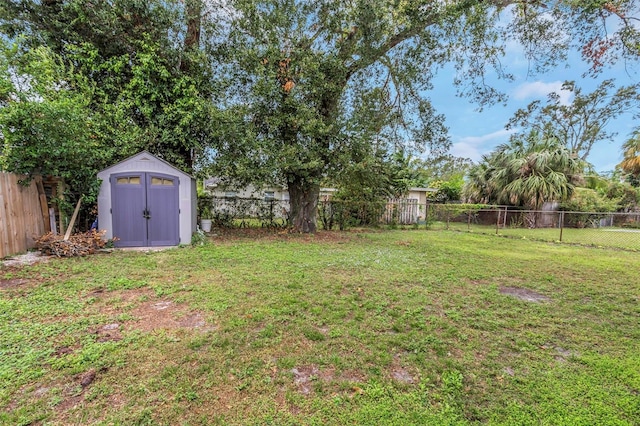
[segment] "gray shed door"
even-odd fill
[[[111,175],[112,213],[113,235],[120,239],[114,244],[118,247],[167,246],[177,245],[179,241],[179,177],[151,172],[130,172]]]

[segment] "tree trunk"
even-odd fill
[[[201,31],[202,8],[203,8],[202,0],[187,0],[185,5],[187,18],[187,30],[184,43],[185,47],[185,50],[199,47]]]
[[[184,51],[186,55],[182,59],[180,65],[181,71],[188,73],[192,65],[191,62],[192,58],[189,57],[189,53],[198,49],[200,44],[202,17],[203,4],[202,0],[188,0],[185,2],[186,22],[186,33],[184,41]]]
[[[315,233],[317,229],[317,224],[316,220],[319,195],[319,185],[311,183],[294,176],[290,176],[288,180],[288,189],[290,197],[290,205],[289,222],[295,230],[305,233]]]

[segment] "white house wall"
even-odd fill
[[[249,185],[243,188],[220,187],[208,188],[209,192],[216,198],[224,198],[228,192],[235,192],[237,198],[246,198],[265,199],[265,192],[274,192],[274,200],[284,201],[289,200],[289,192],[281,188],[268,187],[263,189],[258,189],[253,186]]]

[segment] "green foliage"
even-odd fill
[[[640,203],[640,188],[632,186],[630,183],[612,182],[608,187],[606,191],[606,197],[610,199],[617,200],[619,209],[626,211],[631,211],[637,207]]]
[[[120,0],[88,4],[81,0],[47,1],[5,0],[0,7],[1,40],[18,43],[18,56],[27,58],[42,45],[61,66],[54,76],[51,91],[22,101],[25,108],[9,108],[5,117],[15,139],[33,153],[44,138],[65,153],[77,152],[90,163],[82,174],[146,149],[190,172],[208,173],[239,181],[275,182],[289,186],[294,226],[315,230],[315,202],[321,182],[352,166],[357,168],[371,159],[401,151],[407,154],[427,149],[435,159],[450,145],[443,117],[434,110],[428,97],[435,71],[445,63],[455,64],[454,82],[462,93],[482,105],[504,100],[504,96],[485,84],[484,74],[492,72],[505,79],[510,77],[500,66],[506,43],[516,40],[526,47],[525,52],[537,70],[544,70],[564,59],[568,46],[579,49],[596,70],[618,59],[637,59],[639,32],[626,17],[638,15],[636,2],[626,0],[615,3],[562,1],[551,4],[497,0],[442,2],[421,0],[398,2],[367,1],[288,1],[230,0],[220,7],[197,0]],[[40,70],[20,69],[18,73],[4,73],[0,81],[0,100],[6,103],[13,83],[9,75],[42,77]],[[12,143],[3,139],[5,153],[0,159],[2,167],[14,169],[18,161],[9,161]],[[75,165],[62,156],[59,168],[74,174]],[[35,174],[39,165],[24,161],[24,168]],[[604,27],[609,17],[620,24],[613,29]],[[38,131],[37,137],[29,134],[31,126]],[[73,183],[73,192],[86,191]],[[62,130],[52,123],[65,123]],[[95,181],[84,184],[95,189]]]
[[[213,219],[213,196],[207,193],[202,193],[198,194],[197,203],[198,216],[203,219]]]
[[[465,182],[462,174],[457,175],[453,175],[449,180],[445,181],[440,180],[432,181],[429,185],[430,188],[437,189],[437,193],[428,193],[427,196],[430,202],[444,203],[454,201],[459,201],[462,197],[462,193]]]
[[[192,49],[193,40],[180,42],[182,25],[198,22],[186,12],[192,2],[185,7],[176,2],[122,0],[111,3],[103,2],[87,8],[82,1],[46,2],[37,3],[18,0],[6,2],[0,25],[12,45],[3,49],[1,57],[0,100],[3,106],[1,127],[4,134],[4,152],[0,164],[8,170],[26,174],[44,173],[64,177],[73,194],[85,193],[90,200],[97,186],[95,174],[98,170],[145,149],[189,172],[193,170],[195,156],[202,154],[212,134],[214,107],[211,101],[212,81],[208,78],[203,51]]]
[[[636,132],[633,137],[627,140],[623,145],[623,160],[619,165],[620,169],[625,173],[629,183],[636,187],[640,187],[640,132]]]
[[[202,230],[198,229],[197,231],[192,234],[191,241],[191,245],[195,247],[196,246],[200,246],[205,244],[209,241],[206,235]]]
[[[292,214],[302,221],[316,215],[298,208],[309,194],[317,194],[319,182],[382,151],[387,152],[428,148],[433,157],[441,156],[450,143],[441,117],[433,109],[426,95],[437,67],[450,62],[455,64],[457,72],[453,82],[460,87],[460,92],[483,105],[504,99],[503,95],[485,84],[483,77],[491,67],[500,77],[510,78],[499,65],[505,42],[515,40],[525,45],[528,58],[534,60],[536,69],[543,70],[564,59],[568,43],[578,46],[597,71],[601,67],[604,55],[611,61],[617,56],[637,58],[637,49],[611,49],[596,55],[583,46],[585,40],[599,41],[602,31],[601,14],[614,14],[606,5],[590,6],[575,2],[557,2],[549,10],[547,5],[532,2],[520,3],[507,12],[504,7],[512,2],[497,1],[432,3],[419,1],[395,3],[392,8],[385,2],[356,1],[348,3],[337,1],[272,2],[239,0],[228,3],[238,13],[226,15],[226,21],[218,28],[217,51],[225,54],[217,58],[217,73],[234,95],[230,102],[233,111],[228,128],[215,145],[215,174],[243,179],[274,179],[288,185],[292,196]],[[627,45],[638,40],[638,31],[619,13],[626,25],[606,40]],[[616,9],[632,16],[636,10],[632,2],[624,1]],[[499,25],[505,14],[513,18],[506,25]]]
[[[598,196],[603,199],[607,204],[610,201],[616,203],[617,210],[624,211],[630,211],[634,209],[640,201],[640,191],[627,182],[622,182],[620,171],[615,172],[608,176],[598,174],[592,170],[585,176],[583,186],[596,191]],[[587,210],[578,210],[582,212]]]
[[[636,112],[640,101],[640,84],[615,89],[615,80],[605,80],[591,93],[583,94],[581,89],[576,86],[575,82],[569,81],[563,83],[562,90],[571,94],[571,100],[569,104],[565,104],[559,93],[550,93],[546,106],[541,106],[540,101],[534,101],[525,109],[518,110],[505,128],[522,128],[525,133],[535,131],[548,137],[556,138],[562,143],[574,154],[584,160],[588,157],[594,144],[603,141],[612,139],[617,133],[606,130],[607,124],[620,115],[627,112]],[[518,138],[523,138],[523,132],[514,136]]]
[[[464,190],[466,195],[471,201],[492,204],[506,204],[526,207],[539,210],[545,202],[567,200],[572,196],[576,183],[580,181],[584,166],[583,162],[573,156],[563,143],[553,138],[546,137],[534,131],[529,134],[526,139],[513,138],[510,143],[499,146],[495,151],[484,157],[482,162],[470,170],[469,179]]]
[[[83,193],[89,202],[95,201],[99,183],[94,173],[103,165],[104,154],[101,150],[102,145],[96,134],[100,126],[100,117],[92,113],[88,107],[90,100],[90,85],[81,78],[77,79],[73,72],[61,62],[60,58],[46,47],[41,47],[22,53],[14,46],[5,46],[0,52],[1,62],[4,66],[0,71],[3,90],[0,112],[0,129],[4,143],[0,158],[0,164],[4,170],[30,176],[38,174],[60,177],[72,188],[76,199]]]
[[[359,202],[378,202],[390,197],[400,197],[405,194],[415,181],[416,177],[416,172],[412,164],[411,156],[406,156],[402,151],[389,155],[382,151],[378,151],[375,156],[368,156],[355,163],[348,164],[333,180],[328,182],[338,188],[337,199]]]
[[[614,212],[618,211],[625,212],[634,211],[637,207],[640,200],[640,193],[638,190],[627,183],[622,183],[614,179],[608,180],[601,177],[596,189],[586,188],[577,188],[571,198],[560,205],[561,210],[576,212],[584,212],[589,214],[580,214],[567,216],[567,221],[571,224],[578,227],[597,226],[600,219],[606,217],[602,212]],[[626,219],[620,222],[622,222],[625,227],[630,223]]]
[[[428,187],[435,188],[436,182],[457,181],[458,178],[465,175],[474,163],[470,158],[456,157],[450,154],[443,154],[436,156],[429,156],[427,159],[417,162],[415,166],[418,177],[414,185],[420,187]]]
[[[388,156],[382,151],[378,151],[375,156],[367,156],[359,161],[348,164],[336,177],[326,183],[338,187],[338,192],[332,197],[329,203],[321,203],[319,207],[319,215],[324,229],[332,229],[334,223],[338,225],[341,230],[353,226],[359,226],[377,224],[381,213],[389,198],[402,198],[415,182],[417,175],[414,161],[410,155],[406,155],[401,151]]]
[[[576,188],[571,198],[568,200],[561,203],[561,209],[568,211],[581,212],[613,212],[617,210],[619,206],[619,200],[608,198],[595,190],[586,188]]]
[[[464,84],[474,90],[478,100],[490,101],[494,92],[481,91],[481,71],[472,64],[481,63],[497,54],[497,49],[476,49],[472,47],[493,39],[497,32],[488,24],[498,17],[491,6],[472,7],[470,3],[445,5],[436,9],[420,3],[389,5],[362,1],[353,3],[304,1],[284,4],[256,1],[237,1],[229,4],[240,13],[229,15],[219,40],[219,49],[229,55],[219,59],[217,70],[235,96],[230,100],[235,110],[229,130],[215,147],[214,168],[216,175],[225,175],[243,179],[275,179],[289,185],[294,216],[301,201],[296,195],[317,192],[320,181],[350,167],[369,167],[369,159],[388,152],[429,148],[433,154],[441,153],[449,144],[442,117],[437,114],[424,94],[431,81],[433,66],[448,61],[458,62],[463,70],[473,68]]]

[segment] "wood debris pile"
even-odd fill
[[[100,231],[92,230],[85,233],[72,234],[66,241],[62,235],[55,235],[52,233],[47,233],[36,240],[37,248],[45,255],[54,255],[60,257],[68,257],[83,256],[95,253],[96,251],[105,247],[109,243],[102,238],[106,231]]]

